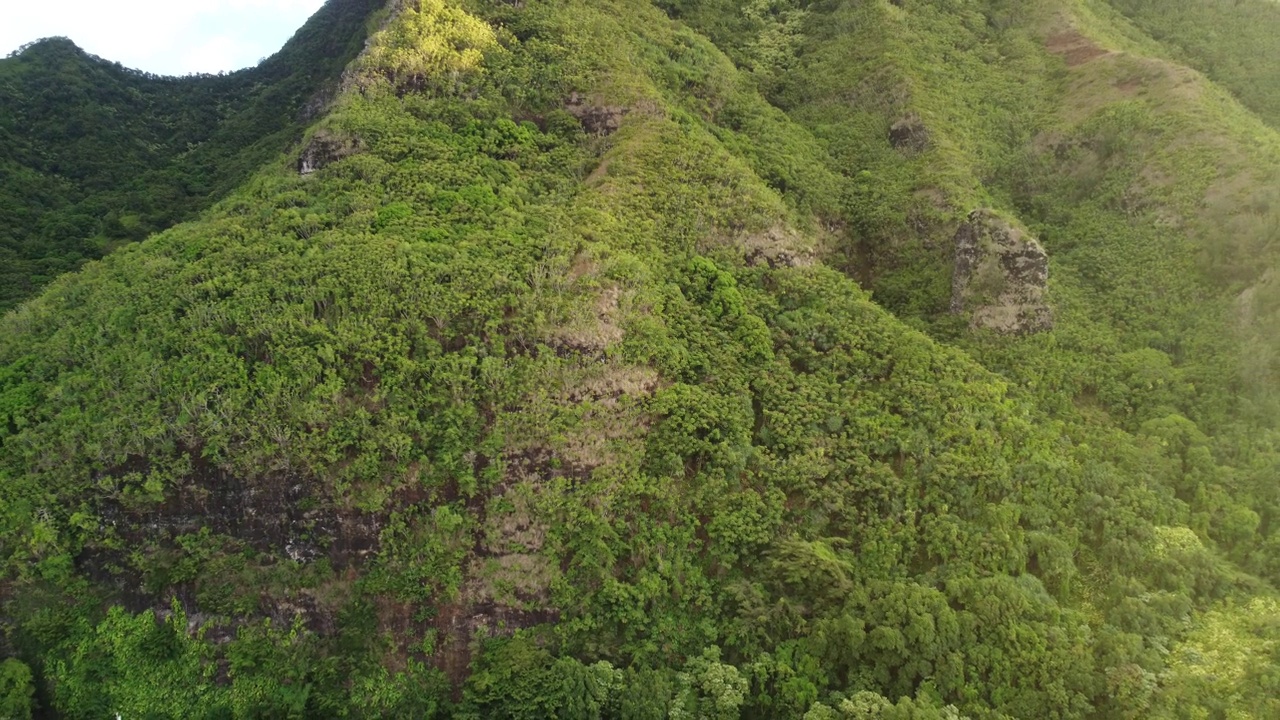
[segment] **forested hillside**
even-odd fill
[[[1114,0],[1113,5],[1147,35],[1162,43],[1162,49],[1171,56],[1202,72],[1236,96],[1245,105],[1274,127],[1280,127],[1280,64],[1274,61],[1280,42],[1274,31],[1280,20],[1280,5],[1268,0],[1172,0],[1164,3],[1151,0]]]
[[[221,123],[207,144],[236,159],[201,198],[46,289],[0,322],[0,717],[803,718],[807,720],[1261,720],[1280,717],[1280,246],[1280,139],[1270,107],[1280,22],[1268,3],[1185,0],[1162,14],[1154,4],[1116,0],[393,0],[358,23],[375,31],[323,109],[260,134]],[[88,223],[139,214],[175,185],[166,171],[104,206],[66,185],[48,185],[49,206],[82,208]],[[39,156],[71,152],[58,112],[39,134],[2,128]],[[75,52],[46,43],[0,65],[2,73]],[[111,128],[115,138],[151,138],[161,113]],[[296,68],[341,56],[297,42]],[[1245,31],[1207,42],[1204,18]]]
[[[0,61],[0,311],[11,309],[56,277],[114,249],[192,217],[238,186],[264,163],[294,143],[337,88],[341,71],[362,47],[373,12],[382,8],[381,0],[347,0],[327,4],[282,50],[255,67],[230,74],[177,78],[150,76],[84,53],[65,37],[39,41]]]

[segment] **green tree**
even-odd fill
[[[739,717],[741,709],[747,697],[750,682],[733,666],[720,662],[721,650],[713,646],[705,649],[701,655],[690,659],[677,677],[682,687],[675,695],[669,715],[673,720],[733,720]]]
[[[30,720],[35,709],[33,676],[29,668],[23,663],[15,659],[9,658],[0,663],[0,720]]]

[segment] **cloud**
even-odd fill
[[[14,3],[0,12],[0,55],[6,54],[35,39],[52,36],[67,36],[90,53],[139,69],[162,74],[227,71],[249,66],[278,50],[300,25],[323,4],[323,0],[198,0],[194,2],[175,2],[171,0],[62,0],[58,2]]]

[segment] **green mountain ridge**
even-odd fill
[[[1280,25],[1260,2],[1184,1],[1168,16],[1129,0],[606,0],[394,0],[381,12],[330,2],[373,36],[342,74],[339,93],[285,154],[275,154],[294,124],[261,141],[197,216],[68,273],[0,319],[0,652],[0,715],[65,717],[956,718],[1268,718],[1280,715],[1280,492],[1276,416],[1275,179],[1280,143],[1269,114],[1270,67],[1241,69]],[[1248,20],[1237,42],[1205,45],[1196,19]],[[5,148],[52,142],[8,125]]]

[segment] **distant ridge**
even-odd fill
[[[232,73],[171,78],[133,70],[86,53],[65,37],[34,42],[0,63],[0,309],[7,310],[57,276],[122,245],[189,218],[241,183],[254,169],[295,141],[326,93],[332,94],[344,67],[362,46],[366,36],[365,19],[382,4],[368,0],[333,0],[322,7],[283,48],[257,66]]]

